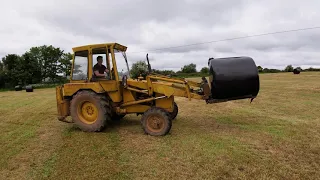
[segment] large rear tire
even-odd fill
[[[178,113],[178,107],[175,101],[174,103],[174,108],[173,112],[171,112],[169,113],[171,120],[174,120],[176,117]]]
[[[172,125],[172,122],[167,111],[163,109],[155,107],[152,107],[146,111],[143,115],[141,119],[142,127],[145,133],[152,136],[163,136],[169,133],[170,130]]]
[[[109,102],[107,98],[103,96],[90,91],[79,91],[73,98],[70,105],[71,106],[70,111],[73,122],[82,130],[88,132],[97,132],[103,130],[108,120],[110,120],[111,116],[111,110]]]

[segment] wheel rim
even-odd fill
[[[98,114],[98,110],[96,106],[92,103],[88,101],[86,101],[84,102],[79,104],[78,109],[78,115],[81,121],[87,124],[92,124],[97,120]]]
[[[153,132],[158,132],[162,131],[165,126],[165,121],[163,117],[159,115],[150,115],[147,119],[146,124],[149,130]]]

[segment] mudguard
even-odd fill
[[[57,106],[58,116],[58,120],[66,122],[65,119],[66,117],[70,115],[69,107],[70,105],[70,100],[66,99],[63,98],[63,87],[61,86],[57,86],[56,89],[56,98]]]

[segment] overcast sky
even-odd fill
[[[283,69],[287,64],[304,67],[320,67],[320,29],[264,36],[178,48],[167,49],[160,51],[148,51],[149,50],[244,36],[286,30],[320,26],[320,0],[307,0],[303,1],[285,0],[252,1],[248,0],[164,0],[158,1],[152,0],[93,0],[89,1],[75,0],[13,0],[9,1],[2,1],[0,7],[0,58],[9,53],[15,53],[22,54],[31,47],[46,44],[50,44],[71,52],[71,47],[87,44],[110,42],[116,42],[128,46],[127,55],[130,62],[144,60],[147,51],[151,59],[152,68],[179,70],[184,64],[197,63],[197,70],[207,65],[208,57],[248,56],[252,57],[258,66]]]

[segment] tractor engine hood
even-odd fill
[[[211,101],[224,101],[251,98],[251,99],[255,98],[258,94],[260,86],[258,70],[255,63],[253,59],[249,57],[229,57],[227,58],[220,58],[216,59],[210,58],[208,64],[210,73],[209,80],[211,88]]]

